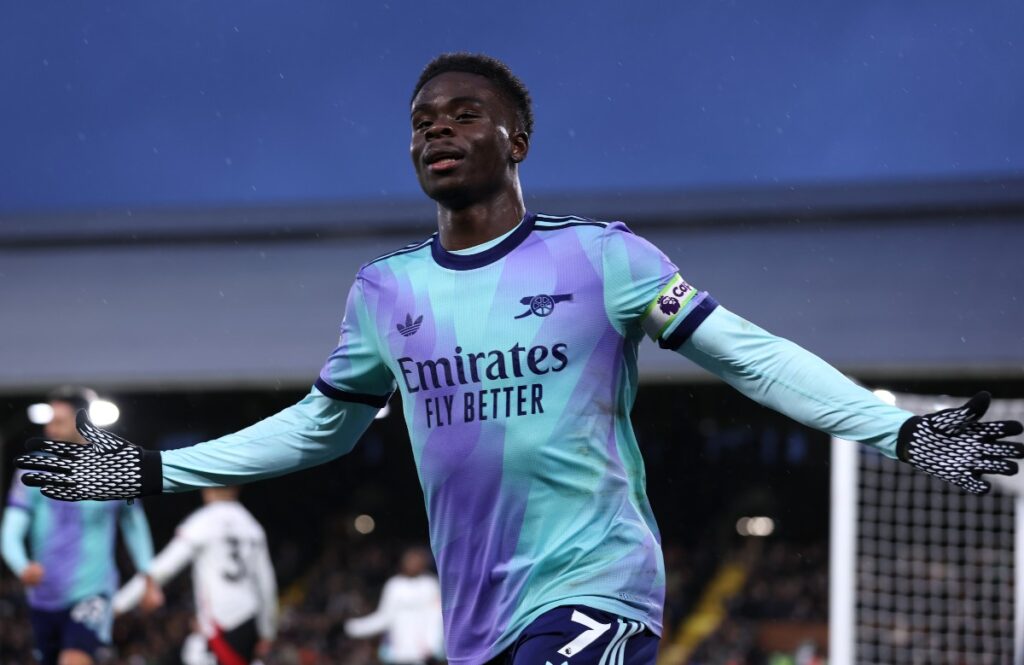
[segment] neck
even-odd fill
[[[461,250],[481,244],[498,237],[515,227],[522,219],[525,213],[525,206],[518,180],[513,187],[488,200],[470,204],[463,207],[453,208],[438,202],[438,227],[441,246],[448,250]]]

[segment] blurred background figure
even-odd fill
[[[100,649],[110,644],[112,617],[109,599],[119,584],[115,555],[116,533],[118,523],[136,570],[146,572],[152,560],[153,548],[149,526],[140,503],[84,501],[76,503],[61,502],[44,497],[37,488],[27,487],[16,479],[11,485],[0,531],[4,561],[26,588],[35,645],[34,656],[44,665],[85,665],[94,662]],[[53,414],[43,428],[46,438],[86,444],[75,428],[77,410],[89,408],[96,399],[95,392],[86,388],[67,386],[51,391],[47,402]],[[139,597],[150,604],[158,590],[143,584]]]
[[[407,665],[422,665],[443,657],[443,636],[440,589],[437,579],[429,570],[431,556],[425,548],[415,547],[405,551],[401,559],[399,573],[385,582],[377,611],[364,617],[351,619],[345,623],[346,633],[352,637],[361,638],[384,634],[380,649],[380,659],[384,664]]]
[[[145,592],[148,584],[164,585],[189,563],[193,565],[193,588],[199,631],[213,657],[204,657],[197,645],[198,641],[190,635],[186,649],[191,663],[212,662],[228,665],[247,663],[268,653],[276,632],[277,616],[277,585],[263,528],[238,500],[239,487],[206,488],[202,492],[204,505],[182,522],[169,544],[156,556],[148,573],[136,575],[113,598],[114,613],[120,615],[142,603],[145,611]]]

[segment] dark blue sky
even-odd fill
[[[730,185],[1024,174],[1024,3],[1014,0],[905,0],[623,3],[606,0],[497,3],[468,2],[204,1],[84,3],[3,1],[0,51],[0,212],[117,206],[276,203],[419,195],[407,155],[409,91],[419,71],[432,56],[444,50],[481,50],[506,60],[532,89],[537,117],[533,148],[521,174],[528,192],[626,191]]]

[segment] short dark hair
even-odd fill
[[[533,132],[533,117],[532,102],[528,89],[506,64],[490,56],[464,52],[442,54],[433,59],[423,70],[414,88],[411,99],[415,98],[427,81],[445,72],[461,72],[479,75],[491,81],[515,108],[523,130],[531,136]]]
[[[69,385],[65,385],[52,390],[47,396],[47,401],[52,402],[62,402],[67,403],[72,406],[75,411],[83,409],[88,410],[91,403],[97,399],[97,394],[91,389],[86,387]]]

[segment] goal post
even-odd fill
[[[1024,477],[985,476],[994,483],[993,491],[986,496],[973,496],[860,444],[836,439],[832,441],[830,553],[829,662],[833,665],[1024,665],[1024,545]],[[904,394],[894,396],[898,406],[920,415],[963,404],[966,399]],[[1024,400],[994,400],[984,419],[1024,419]]]

